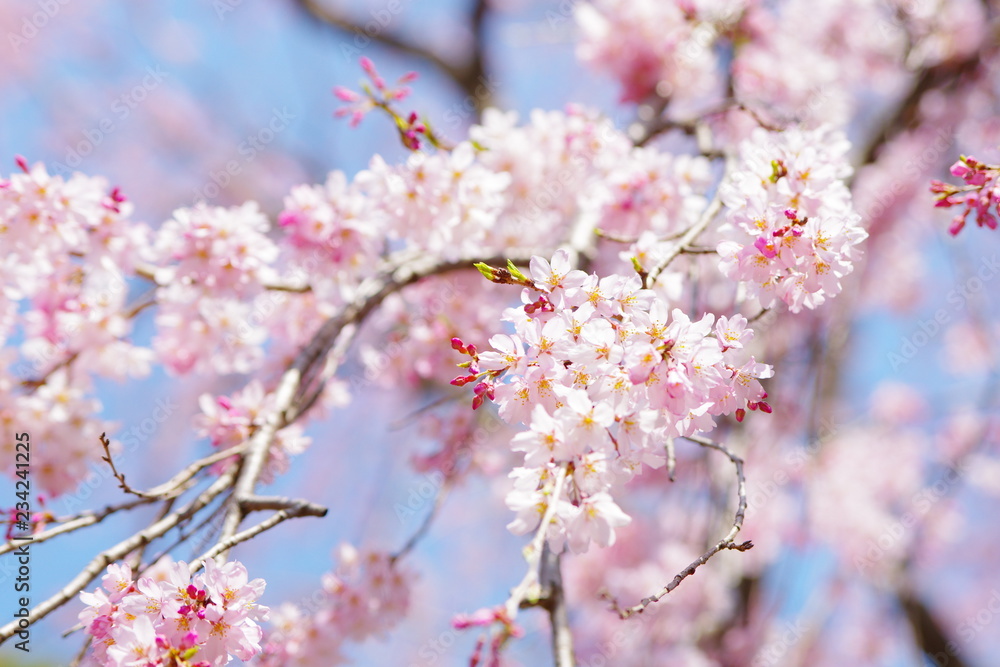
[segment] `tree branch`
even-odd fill
[[[343,352],[357,326],[390,295],[425,278],[461,269],[471,269],[475,260],[467,259],[440,261],[432,257],[422,256],[389,268],[362,283],[358,290],[358,296],[337,314],[327,319],[283,375],[275,392],[274,408],[259,428],[251,435],[220,538],[222,542],[236,535],[240,523],[248,511],[242,504],[255,497],[255,490],[267,459],[269,448],[277,432],[299,418],[312,405],[323,390],[325,379],[336,371],[338,365],[324,363],[332,348]],[[487,258],[487,262],[505,262],[506,258]],[[224,558],[227,552],[220,552],[220,558]]]
[[[573,646],[573,639],[568,620],[568,613],[561,574],[561,555],[553,552],[546,542],[544,546],[541,562],[540,582],[543,590],[543,597],[538,604],[546,609],[549,615],[552,632],[552,647],[555,667],[574,667],[576,663]]]
[[[678,587],[683,580],[691,575],[717,553],[724,550],[746,551],[754,546],[750,540],[737,545],[734,541],[742,527],[747,507],[746,485],[743,460],[723,445],[699,436],[683,436],[684,438],[701,446],[719,451],[726,455],[734,464],[737,480],[738,507],[730,530],[724,537],[679,573],[659,592],[643,599],[637,604],[627,608],[622,608],[614,597],[605,592],[602,597],[610,602],[613,609],[623,620],[633,615],[642,613],[650,605],[657,602]]]
[[[430,511],[425,517],[418,528],[411,536],[400,550],[391,556],[390,561],[393,563],[403,557],[412,550],[428,531],[436,516],[447,494],[448,485],[447,482],[440,488],[435,497],[435,501]]]
[[[928,608],[912,591],[905,589],[897,590],[897,598],[913,631],[915,641],[920,650],[935,660],[935,664],[946,664],[950,667],[968,667],[968,663],[962,659],[957,650],[955,642],[949,638]],[[945,656],[945,662],[937,661],[938,656]]]
[[[326,509],[305,501],[291,501],[283,499],[269,498],[258,498],[258,509],[272,508],[276,506],[285,505],[285,507],[276,512],[267,519],[225,540],[218,542],[204,554],[192,561],[190,565],[190,572],[193,574],[202,568],[204,561],[228,550],[238,544],[249,540],[291,518],[309,516],[324,517],[327,513]]]
[[[231,487],[234,480],[235,472],[227,472],[219,477],[215,482],[184,507],[141,531],[99,554],[65,586],[54,595],[37,605],[28,612],[28,623],[33,624],[73,598],[93,580],[102,573],[107,566],[123,558],[133,550],[163,535],[187,518],[192,516],[206,506],[216,497]],[[0,645],[21,629],[16,619],[0,628]]]
[[[730,155],[726,160],[726,166],[714,196],[703,212],[698,221],[686,230],[684,234],[663,260],[649,272],[644,286],[650,288],[654,285],[658,277],[680,253],[687,251],[693,242],[711,223],[722,208],[722,199],[719,191],[732,169],[735,159]]]
[[[360,33],[370,39],[403,53],[425,61],[453,80],[467,94],[480,110],[490,105],[492,100],[487,86],[482,86],[482,81],[485,77],[484,68],[482,42],[485,20],[488,13],[488,3],[484,0],[477,0],[473,13],[470,28],[473,34],[473,49],[464,63],[456,64],[447,61],[433,51],[389,31],[384,27],[380,30],[364,30],[358,24],[317,0],[297,0],[304,11],[316,20],[351,34]]]
[[[546,544],[546,535],[555,513],[555,509],[565,481],[567,472],[565,467],[561,467],[555,477],[547,506],[535,535],[531,542],[525,549],[525,557],[528,564],[528,569],[522,580],[512,591],[505,605],[506,617],[512,621],[516,616],[518,609],[525,605],[525,601],[529,601],[527,606],[534,606],[542,597],[540,588],[540,567],[543,550]]]

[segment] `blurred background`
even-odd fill
[[[746,554],[723,554],[642,620],[623,626],[595,595],[607,583],[629,598],[651,592],[684,566],[718,527],[708,512],[717,499],[692,498],[696,485],[713,479],[725,503],[729,471],[694,452],[679,452],[691,486],[670,495],[664,476],[644,478],[633,525],[611,552],[567,560],[567,587],[582,665],[994,665],[1000,646],[1000,456],[997,425],[1000,235],[972,227],[955,239],[946,234],[950,215],[934,209],[928,186],[962,153],[1000,162],[995,31],[984,30],[970,49],[960,40],[968,26],[948,26],[908,35],[938,45],[911,60],[879,65],[877,81],[843,81],[816,62],[790,63],[828,85],[816,119],[843,125],[853,144],[855,202],[872,234],[865,258],[837,300],[795,322],[783,312],[759,324],[780,375],[769,388],[776,410],[770,423],[752,422],[743,433],[750,505],[744,533],[758,546]],[[387,118],[367,118],[357,129],[334,117],[333,85],[357,86],[360,56],[370,56],[389,80],[413,70],[420,74],[406,107],[420,110],[452,142],[465,138],[488,92],[489,104],[526,115],[533,109],[562,109],[570,102],[597,108],[624,129],[642,115],[612,76],[576,58],[580,34],[570,0],[401,0],[358,2],[195,0],[136,3],[107,0],[5,0],[0,6],[0,156],[14,172],[14,154],[45,162],[51,173],[104,175],[136,204],[135,218],[156,227],[176,209],[201,200],[221,206],[256,200],[273,221],[295,184],[323,182],[333,168],[354,175],[377,153],[393,164],[408,155]],[[237,557],[268,583],[264,605],[306,599],[316,590],[340,542],[396,551],[431,509],[439,484],[410,465],[412,453],[435,450],[412,416],[445,394],[425,387],[397,393],[375,383],[356,392],[352,403],[308,427],[316,449],[329,443],[331,453],[294,463],[271,491],[315,500],[332,508],[327,518],[295,520],[240,548]],[[389,637],[348,647],[358,665],[467,665],[476,634],[451,630],[451,616],[502,602],[523,573],[522,540],[506,533],[504,462],[488,453],[442,502],[438,517],[407,563],[416,578],[409,617]],[[242,386],[241,378],[177,379],[158,371],[138,385],[98,382],[105,417],[128,428],[147,419],[159,399],[176,406],[167,422],[148,432],[125,470],[138,485],[153,485],[205,448],[188,427],[201,392],[225,393]],[[133,532],[150,518],[141,514],[32,551],[36,600],[55,591],[102,547]],[[0,665],[66,665],[81,648],[80,632],[64,640],[80,606],[72,604],[34,627],[31,656],[0,647]],[[521,616],[527,633],[506,652],[511,665],[550,665],[547,620],[529,610]],[[53,503],[58,516],[114,501],[120,493],[96,465],[92,482]],[[884,3],[882,16],[905,16],[971,13],[969,2]],[[0,559],[2,613],[13,608],[8,557]],[[876,44],[885,27],[863,21],[850,27]],[[804,100],[771,100],[761,84],[761,107],[803,106]],[[137,342],[152,337],[152,317],[137,319]],[[781,19],[808,12],[807,2],[790,2]],[[996,8],[984,2],[975,17],[994,22]],[[357,360],[347,367],[347,382],[366,372]],[[818,54],[837,60],[827,43],[813,42]],[[664,136],[664,146],[684,146],[686,139]],[[0,497],[14,497],[6,479]]]

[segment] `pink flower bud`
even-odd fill
[[[332,90],[336,97],[345,102],[358,102],[362,97],[356,92],[341,86],[337,86]]]

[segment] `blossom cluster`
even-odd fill
[[[209,438],[213,447],[224,450],[247,442],[253,430],[264,425],[264,421],[274,406],[274,394],[267,394],[259,380],[253,380],[244,388],[231,396],[213,396],[209,394],[202,394],[199,399],[200,414],[193,419],[199,436]],[[301,425],[293,424],[276,431],[268,452],[268,456],[261,477],[262,483],[270,483],[276,476],[287,471],[291,456],[300,454],[308,448],[312,440],[303,434]],[[235,455],[215,465],[214,471],[221,472],[239,463],[240,457]]]
[[[475,383],[473,407],[494,399],[505,422],[528,427],[512,439],[513,450],[524,453],[524,466],[513,470],[514,487],[506,502],[518,515],[508,527],[518,535],[534,530],[550,505],[554,504],[554,519],[546,534],[557,551],[566,543],[573,552],[587,551],[591,540],[604,547],[614,542],[614,528],[628,524],[629,518],[617,505],[612,494],[647,465],[660,468],[667,460],[666,445],[671,438],[714,429],[716,416],[734,414],[741,420],[747,409],[771,412],[759,379],[772,376],[772,368],[750,358],[740,362],[740,351],[753,335],[744,316],[716,317],[709,313],[694,321],[643,286],[638,276],[609,275],[603,278],[572,268],[567,250],[559,250],[550,262],[537,256],[530,262],[530,278],[519,272],[513,276],[527,286],[522,295],[523,307],[506,309],[504,318],[513,325],[514,334],[497,334],[490,339],[492,350],[482,352],[456,338],[452,347],[471,358],[463,364],[469,373],[452,381],[458,385]],[[551,497],[558,476],[567,476],[561,494]]]
[[[132,330],[131,316],[126,310],[127,285],[125,280],[149,232],[145,227],[130,220],[132,205],[118,188],[110,188],[104,179],[75,174],[67,179],[49,174],[41,163],[30,167],[23,157],[16,160],[22,171],[0,181],[0,280],[0,372],[0,439],[12,444],[14,424],[46,443],[59,443],[33,453],[32,477],[47,495],[56,496],[73,489],[102,454],[94,444],[100,432],[116,430],[114,424],[100,419],[101,403],[95,396],[90,373],[121,380],[148,374],[153,353],[127,340]],[[13,471],[14,455],[9,455],[3,465]]]
[[[310,598],[303,607],[287,603],[275,609],[272,620],[275,629],[267,634],[260,664],[264,667],[328,667],[348,662],[342,652],[344,643],[348,641],[362,641],[371,636],[381,636],[401,620],[409,606],[411,577],[388,554],[372,551],[361,552],[346,543],[335,551],[340,566],[334,572],[324,575],[321,594]]]
[[[965,186],[957,186],[936,180],[932,181],[931,191],[937,195],[937,206],[946,208],[956,206],[961,208],[960,212],[954,217],[949,230],[952,235],[957,235],[964,227],[969,214],[973,212],[976,225],[994,230],[998,227],[997,211],[1000,200],[1000,166],[988,165],[980,162],[971,156],[962,156],[950,169],[951,174],[965,182]]]
[[[578,53],[582,60],[609,70],[623,85],[622,99],[626,101],[640,101],[656,93],[668,97],[676,92],[686,96],[705,92],[715,79],[717,64],[709,49],[720,31],[740,15],[744,2],[740,0],[676,3],[647,0],[600,0],[579,4],[576,8],[576,17],[583,33]]]
[[[160,359],[169,368],[179,373],[210,366],[218,372],[249,372],[255,368],[263,356],[261,346],[266,337],[266,329],[248,324],[252,310],[251,297],[261,292],[263,283],[272,278],[278,249],[267,236],[270,225],[255,203],[251,202],[238,207],[211,207],[201,204],[189,209],[180,209],[160,227],[147,254],[156,267],[154,278],[158,285],[157,335],[153,345]]]
[[[160,561],[136,581],[128,564],[111,564],[102,580],[103,588],[81,593],[79,598],[87,606],[78,616],[94,640],[85,664],[118,667],[211,667],[228,664],[235,657],[245,661],[260,653],[262,630],[257,621],[267,620],[268,608],[256,603],[266,585],[262,579],[249,580],[246,568],[236,560],[219,565],[209,558],[202,572],[192,577],[189,566],[184,562]]]
[[[841,291],[840,280],[851,271],[860,253],[857,247],[867,236],[854,209],[844,180],[851,172],[846,156],[850,145],[844,137],[825,128],[815,130],[792,129],[779,133],[759,129],[741,145],[739,162],[730,179],[720,186],[723,200],[729,209],[728,222],[752,237],[749,242],[727,239],[718,244],[722,271],[730,278],[745,282],[749,291],[767,307],[779,298],[794,312],[817,306]]]
[[[574,13],[582,36],[576,52],[582,61],[613,76],[620,84],[624,101],[665,103],[681,118],[700,114],[734,100],[784,121],[845,124],[858,103],[857,89],[881,92],[884,86],[904,84],[906,68],[898,66],[904,61],[910,69],[967,57],[989,37],[987,11],[978,0],[949,0],[946,6],[939,2],[848,0],[832,3],[818,3],[807,0],[764,2],[760,0],[689,0],[663,3],[658,0],[589,0],[574,4]]]

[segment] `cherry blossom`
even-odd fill
[[[267,620],[268,608],[256,603],[265,587],[263,579],[249,580],[246,569],[238,562],[232,561],[220,566],[211,559],[205,561],[204,571],[192,577],[187,562],[160,561],[136,581],[129,565],[111,564],[102,581],[103,589],[80,593],[80,599],[86,606],[79,616],[87,631],[94,639],[93,648],[86,656],[86,664],[122,667],[184,664],[208,666],[229,664],[235,656],[248,661],[261,651],[262,630],[257,622]]]
[[[567,541],[573,552],[584,552],[592,540],[604,547],[614,543],[614,528],[628,524],[628,516],[614,503],[614,494],[646,464],[656,468],[665,464],[665,439],[713,429],[715,416],[755,410],[772,411],[758,379],[772,376],[772,368],[753,359],[738,362],[733,356],[752,335],[741,315],[719,320],[718,335],[713,329],[715,315],[707,314],[694,323],[680,308],[671,310],[635,276],[596,277],[570,267],[568,251],[558,250],[550,262],[536,255],[530,260],[532,287],[523,289],[522,307],[505,310],[505,319],[513,324],[517,334],[491,337],[494,352],[473,353],[480,364],[470,369],[473,374],[455,385],[487,377],[502,417],[528,428],[512,438],[512,450],[524,452],[524,468],[514,470],[515,485],[506,502],[518,516],[508,527],[517,534],[533,531],[551,503],[556,503],[555,522],[545,530],[554,546]],[[548,486],[559,467],[574,471],[561,497],[550,499]],[[553,308],[529,311],[539,292],[545,294]],[[482,404],[479,384],[472,407]],[[460,339],[452,347],[471,352]]]

